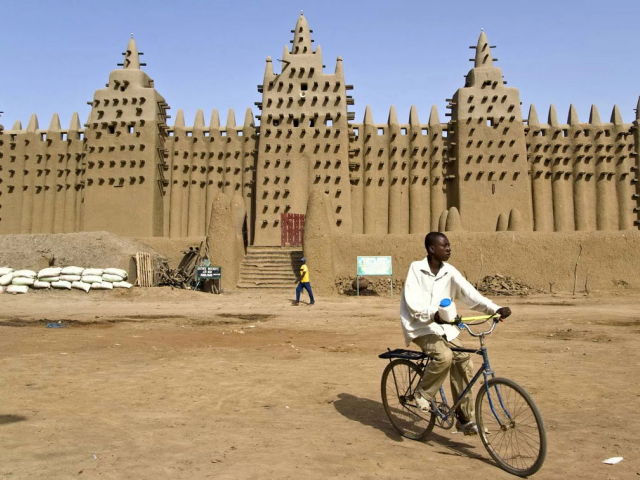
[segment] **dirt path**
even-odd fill
[[[509,478],[489,458],[479,439],[437,429],[426,441],[418,442],[400,438],[387,421],[380,399],[379,382],[385,363],[376,356],[388,347],[402,347],[397,298],[320,298],[315,307],[292,307],[288,296],[236,294],[217,296],[165,289],[138,289],[126,292],[50,292],[0,298],[0,479],[103,478],[111,479],[224,478]],[[548,295],[498,300],[516,312],[489,340],[492,364],[499,375],[514,379],[530,391],[544,414],[549,442],[547,461],[536,478],[628,479],[640,476],[640,447],[637,440],[640,394],[638,383],[640,335],[639,295],[578,298]],[[602,459],[619,455],[626,459],[615,467],[601,464]],[[44,328],[50,321],[62,321],[66,328]]]

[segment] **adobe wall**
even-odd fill
[[[156,259],[162,255],[153,248],[141,242],[131,238],[118,236],[108,232],[82,232],[65,234],[32,234],[0,235],[0,266],[6,266],[16,269],[29,269],[37,271],[51,265],[56,266],[77,266],[87,268],[120,268],[128,271],[130,283],[134,283],[136,279],[136,267],[134,257],[137,252],[146,252]]]
[[[464,85],[448,100],[449,120],[441,124],[437,109],[433,106],[427,123],[420,123],[416,107],[410,109],[408,123],[401,123],[392,105],[386,123],[376,123],[368,107],[361,123],[355,123],[355,114],[347,110],[354,102],[340,56],[333,72],[326,72],[320,46],[314,47],[306,17],[299,15],[290,47],[284,48],[278,69],[268,56],[258,103],[260,125],[256,125],[251,110],[247,109],[242,126],[237,125],[233,110],[222,127],[216,109],[207,127],[201,110],[190,127],[179,109],[172,127],[167,125],[169,107],[142,66],[135,41],[130,39],[121,68],[111,72],[106,88],[95,91],[91,113],[83,130],[75,113],[68,129],[62,129],[56,114],[47,130],[41,129],[34,114],[25,130],[18,121],[9,131],[0,126],[0,234],[45,233],[103,230],[134,237],[158,236],[176,238],[206,235],[213,199],[219,193],[243,199],[250,245],[281,245],[281,214],[306,212],[310,189],[320,186],[330,197],[331,224],[342,234],[411,234],[432,231],[633,231],[640,225],[640,107],[632,124],[625,124],[616,105],[609,122],[602,122],[594,106],[588,123],[580,122],[575,109],[571,106],[566,123],[560,123],[552,105],[547,123],[540,123],[533,105],[527,120],[523,119],[519,90],[507,86],[500,68],[496,68],[486,34],[481,32]]]
[[[310,188],[321,186],[331,197],[332,221],[337,228],[346,233],[352,232],[352,205],[350,195],[348,152],[349,146],[349,121],[354,119],[346,107],[353,104],[353,98],[346,93],[354,87],[345,83],[342,58],[338,56],[334,73],[325,73],[321,47],[313,48],[310,28],[305,17],[301,14],[293,31],[292,50],[285,46],[280,60],[281,70],[275,73],[271,57],[267,57],[263,84],[257,87],[263,98],[257,105],[261,110],[260,142],[256,168],[256,202],[259,206],[256,212],[255,245],[279,245],[281,241],[281,217],[282,213],[305,214]]]
[[[166,260],[170,268],[176,269],[184,256],[184,252],[191,247],[198,247],[205,239],[204,235],[203,237],[183,237],[179,238],[161,237],[148,237],[134,238],[133,240],[147,246],[162,255]]]
[[[583,292],[587,275],[589,291],[611,291],[621,288],[626,283],[630,289],[640,289],[640,232],[624,232],[555,233],[521,232],[480,233],[458,232],[447,233],[452,246],[451,263],[473,283],[487,275],[498,274],[511,276],[548,293],[550,281],[554,283],[553,292],[570,292],[573,288],[574,268],[582,245],[583,251],[578,265],[577,292]],[[394,278],[404,280],[410,263],[425,257],[424,235],[411,235],[337,235],[333,237],[334,266],[336,277],[345,276],[355,277],[357,256],[392,255]]]
[[[58,115],[54,114],[48,129],[40,129],[37,115],[31,116],[26,130],[18,120],[11,129],[0,132],[0,233],[6,234],[25,233],[54,233],[79,231],[82,193],[82,185],[79,179],[83,176],[84,140],[84,130],[80,126],[78,115],[74,112],[69,129],[62,129]]]
[[[253,115],[250,109],[246,110],[243,126],[237,127],[234,111],[229,111],[225,127],[221,127],[218,111],[213,111],[209,126],[205,125],[203,110],[198,110],[193,126],[186,126],[182,110],[178,110],[173,128],[168,129],[167,149],[168,153],[168,166],[167,177],[170,186],[165,197],[165,208],[168,213],[165,219],[166,235],[173,238],[186,237],[205,236],[211,214],[212,202],[217,193],[224,192],[230,199],[235,195],[242,196],[249,220],[255,218],[255,165],[257,138]],[[248,221],[250,239],[253,234],[253,221]]]
[[[539,231],[563,231],[624,230],[635,229],[634,222],[636,218],[637,155],[634,134],[635,126],[623,123],[619,108],[615,105],[609,122],[602,122],[596,107],[592,106],[588,123],[580,123],[575,108],[571,105],[566,124],[560,124],[553,104],[549,111],[547,123],[540,123],[534,105],[530,109],[528,127],[526,131],[531,172],[534,230]]]
[[[369,234],[391,234],[424,233],[437,228],[439,217],[447,207],[447,191],[446,136],[447,124],[440,123],[435,105],[431,110],[428,123],[420,123],[416,107],[411,107],[409,123],[399,123],[396,112],[392,105],[387,124],[376,124],[368,106],[365,111],[364,123],[352,123],[350,132],[349,163],[352,204],[353,232]]]
[[[512,217],[517,216],[520,220],[519,229],[532,231],[530,184],[523,123],[519,93],[516,88],[506,86],[500,68],[495,67],[486,35],[482,32],[475,50],[474,67],[466,76],[465,86],[456,92],[450,104],[451,114],[448,160],[455,165],[455,173],[452,177],[452,205],[459,210],[463,229],[473,231],[495,231],[500,216]]]
[[[85,134],[87,146],[84,159],[83,195],[80,230],[87,231],[106,230],[120,235],[135,236],[164,236],[164,222],[163,199],[166,192],[166,183],[164,179],[164,140],[166,136],[166,114],[168,106],[161,95],[155,90],[153,80],[141,70],[137,48],[133,39],[129,41],[122,69],[112,71],[105,88],[95,92]]]

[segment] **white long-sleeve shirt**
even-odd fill
[[[406,345],[410,345],[412,340],[424,335],[435,334],[446,337],[449,342],[457,337],[461,331],[454,325],[442,325],[434,322],[434,316],[442,299],[449,298],[453,301],[459,300],[471,309],[488,314],[494,314],[500,307],[480,294],[462,275],[456,268],[447,263],[443,263],[437,275],[433,274],[430,269],[427,258],[411,263],[402,295],[400,314]]]

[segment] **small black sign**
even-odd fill
[[[221,267],[216,266],[212,266],[206,267],[197,267],[196,276],[197,274],[197,280],[206,279],[221,279]]]

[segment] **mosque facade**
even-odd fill
[[[473,67],[448,102],[444,122],[434,105],[424,123],[413,106],[407,122],[400,122],[392,105],[386,123],[376,123],[368,106],[360,123],[351,111],[353,86],[346,83],[342,58],[338,57],[331,72],[326,71],[320,46],[314,47],[307,19],[301,14],[294,29],[291,48],[285,47],[277,69],[269,56],[259,91],[258,115],[247,109],[240,123],[231,109],[223,125],[216,109],[206,122],[202,109],[188,126],[180,109],[169,126],[169,106],[142,67],[136,42],[130,39],[122,67],[111,72],[106,87],[95,91],[88,120],[83,126],[75,113],[68,128],[63,128],[56,113],[45,130],[33,114],[25,129],[20,122],[0,132],[0,234],[105,231],[133,237],[202,237],[207,231],[212,199],[220,192],[245,204],[248,240],[252,245],[280,245],[286,215],[305,213],[310,190],[321,189],[328,195],[334,229],[345,234],[406,234],[432,231],[582,231],[638,229],[638,155],[640,151],[639,119],[625,124],[616,105],[607,123],[593,105],[588,122],[581,122],[572,105],[563,124],[552,104],[545,122],[541,122],[533,105],[524,119],[518,89],[508,86],[494,60],[486,34],[482,32],[474,49]]]

